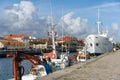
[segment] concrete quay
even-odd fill
[[[57,71],[50,74],[41,78],[40,80],[120,80],[120,50],[117,51],[108,53],[106,53],[104,54],[97,57],[98,58],[91,59],[85,62],[81,62],[72,66],[66,68],[62,70]]]

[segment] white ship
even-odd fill
[[[97,23],[98,27],[98,34],[94,34],[88,35],[86,39],[85,38],[85,43],[86,49],[89,53],[93,53],[100,54],[112,51],[113,49],[113,43],[112,39],[108,37],[108,32],[107,31],[103,33],[101,33],[99,29],[101,22],[99,19],[99,8],[98,11],[98,19]]]

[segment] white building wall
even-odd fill
[[[4,46],[4,44],[0,42],[0,48],[3,48]]]

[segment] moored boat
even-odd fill
[[[92,54],[100,54],[112,51],[113,49],[113,40],[112,42],[111,38],[108,37],[108,31],[107,31],[103,33],[101,33],[99,29],[101,22],[99,19],[99,8],[98,10],[98,19],[97,23],[98,27],[98,34],[94,34],[88,35],[86,39],[85,38],[85,43],[86,51],[87,51]]]
[[[43,59],[45,59],[49,62],[47,63],[51,62],[49,63],[54,63],[59,66],[60,69],[62,69],[68,66],[69,65],[68,54],[69,53],[61,53],[59,56],[58,53],[56,50],[55,45],[55,36],[56,34],[54,28],[55,30],[55,25],[52,25],[50,32],[49,30],[49,35],[51,35],[52,39],[52,46],[53,50],[52,51],[48,53],[44,53],[43,55]],[[48,59],[49,57],[49,61]],[[52,64],[51,66],[53,66]]]
[[[90,54],[88,52],[80,51],[79,50],[77,57],[77,61],[80,62],[78,61],[82,62],[86,61],[90,58]]]

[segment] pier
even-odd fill
[[[86,62],[82,63],[84,62],[81,63],[81,62],[72,66],[69,67],[62,70],[57,71],[46,76],[41,78],[41,80],[119,80],[120,78],[120,50],[117,51],[108,53],[106,53],[104,54],[97,57],[98,58],[91,59]]]
[[[20,54],[25,53],[23,54],[36,55],[42,55],[41,50],[0,50],[0,58],[7,58],[7,55],[10,54],[15,54],[16,52]]]

